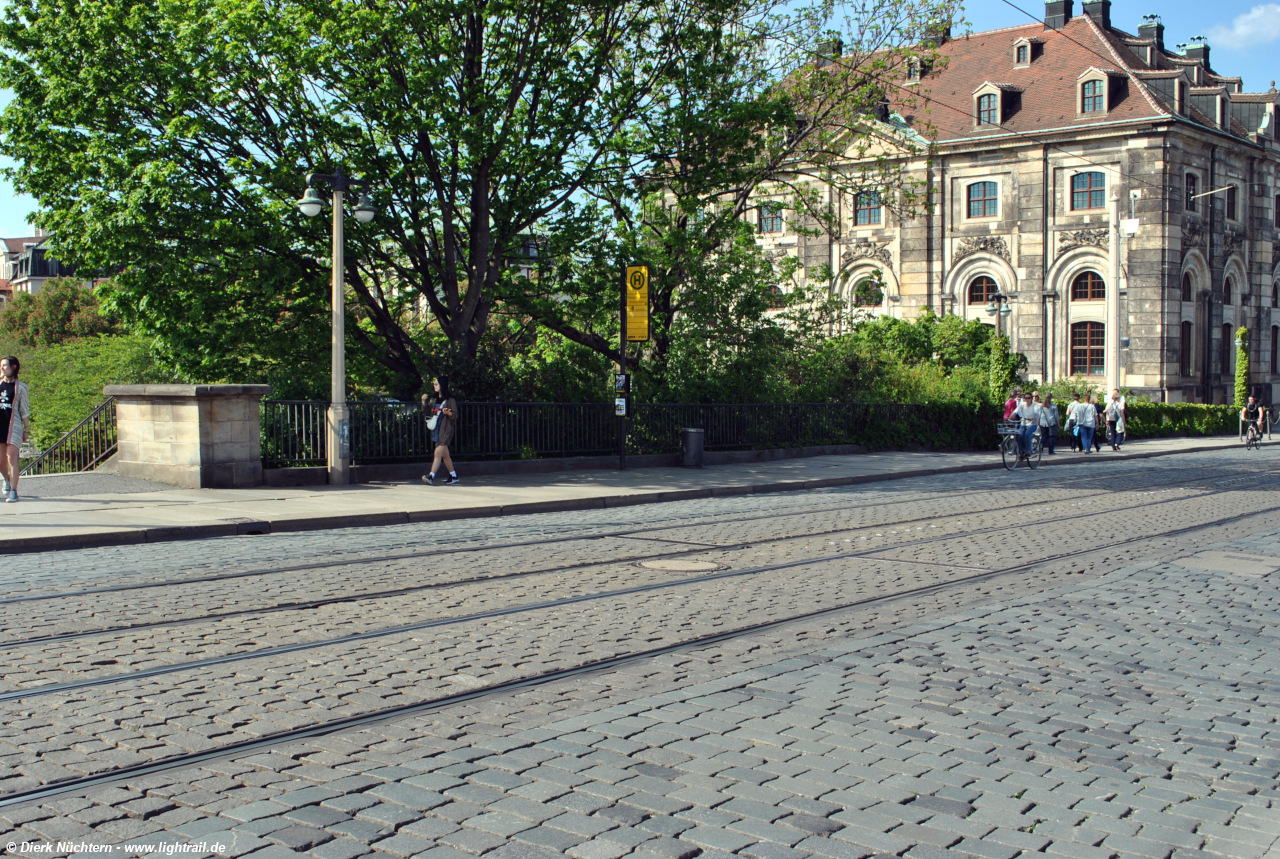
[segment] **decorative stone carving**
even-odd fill
[[[1099,228],[1088,228],[1058,232],[1059,245],[1058,252],[1061,253],[1077,247],[1095,247],[1103,249],[1108,248],[1110,228],[1105,227]]]
[[[1223,243],[1223,251],[1224,257],[1228,257],[1242,248],[1245,238],[1244,233],[1233,231],[1229,231],[1224,234]]]
[[[878,261],[888,267],[892,267],[892,257],[888,248],[889,242],[880,243],[868,241],[860,241],[846,246],[841,255],[842,265],[847,266],[857,259],[870,259]]]
[[[1203,224],[1197,219],[1184,219],[1183,225],[1182,250],[1183,254],[1194,248],[1204,250],[1205,240],[1205,230]]]
[[[995,236],[962,239],[953,254],[953,265],[969,255],[980,252],[987,253],[1000,257],[1007,262],[1011,262],[1011,254],[1003,237]]]

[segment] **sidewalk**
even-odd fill
[[[291,488],[266,487],[238,490],[186,489],[103,474],[60,475],[22,478],[20,504],[0,505],[0,554],[264,533],[406,523],[620,506],[726,495],[813,489],[937,474],[1002,469],[999,453],[978,453],[927,453],[893,452],[793,459],[692,469],[656,468],[469,477],[462,462],[460,486],[427,486],[419,481]],[[1238,439],[1232,437],[1160,439],[1130,442],[1120,454],[1106,449],[1090,458],[1067,452],[1043,458],[1046,466],[1095,465],[1101,462],[1240,448]]]

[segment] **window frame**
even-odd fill
[[[1181,287],[1180,298],[1182,302],[1189,302],[1193,300],[1194,290],[1192,282],[1191,273],[1188,272],[1183,275]]]
[[[1232,277],[1228,275],[1224,278],[1222,296],[1222,302],[1224,306],[1231,306],[1233,303],[1233,289],[1234,285]]]
[[[1179,364],[1180,375],[1184,377],[1193,376],[1194,362],[1193,363],[1194,325],[1190,320],[1182,320],[1180,327]]]
[[[1105,279],[1097,272],[1090,269],[1082,272],[1073,278],[1070,287],[1070,301],[1075,302],[1097,302],[1106,300],[1106,286]],[[1080,289],[1083,281],[1084,288]],[[1078,293],[1084,292],[1083,296]]]
[[[1106,113],[1107,108],[1106,99],[1106,82],[1101,79],[1092,79],[1081,82],[1081,114],[1096,113]]]
[[[1280,326],[1272,324],[1271,329],[1270,354],[1269,358],[1270,372],[1273,376],[1280,372],[1280,342]]]
[[[757,207],[758,229],[759,234],[775,234],[784,232],[785,223],[783,216],[784,207],[779,203],[770,201],[761,204]]]
[[[1221,353],[1220,358],[1222,367],[1221,372],[1223,376],[1229,376],[1232,372],[1233,339],[1232,334],[1232,327],[1230,323],[1223,323],[1221,327],[1222,332]]]
[[[1030,43],[1015,45],[1015,65],[1028,65],[1030,61]]]
[[[987,125],[996,126],[1000,125],[1000,96],[996,93],[984,93],[977,96],[976,102],[977,108],[976,112],[977,124],[981,126]]]
[[[1071,186],[1071,200],[1070,211],[1095,211],[1106,207],[1106,175],[1101,171],[1082,171],[1072,175]],[[1101,185],[1097,186],[1093,185],[1094,177],[1101,177]],[[1079,187],[1079,181],[1083,177],[1087,183],[1084,188]],[[1094,206],[1094,194],[1100,202]],[[1082,198],[1086,205],[1077,205]]]
[[[988,275],[978,275],[971,280],[966,289],[966,302],[968,306],[985,306],[994,299],[995,294],[1000,291],[996,280]],[[982,298],[979,302],[974,300],[974,288],[983,281],[988,282],[983,284]],[[989,283],[990,290],[986,289]]]
[[[883,224],[883,202],[881,196],[876,192],[862,192],[855,197],[854,208],[854,226],[874,226]]]
[[[1198,211],[1198,200],[1194,197],[1198,193],[1198,175],[1189,171],[1185,175],[1185,196],[1184,207],[1185,211],[1194,213]]]
[[[1071,324],[1069,331],[1069,363],[1072,375],[1105,375],[1105,324],[1097,321],[1082,321]],[[1083,338],[1077,335],[1083,333]]]
[[[1225,202],[1224,209],[1227,220],[1238,221],[1238,186],[1234,184],[1228,184],[1225,193]]]
[[[999,204],[1000,188],[998,182],[987,180],[980,180],[966,185],[966,219],[999,218]],[[975,215],[974,208],[975,203],[980,204],[981,213]],[[979,190],[982,195],[975,197],[975,190]]]

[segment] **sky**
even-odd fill
[[[1211,64],[1218,73],[1243,77],[1246,91],[1265,91],[1280,74],[1280,2],[1257,2],[1253,0],[1218,0],[1205,7],[1204,0],[1112,0],[1112,20],[1114,26],[1135,34],[1143,14],[1159,13],[1164,24],[1166,45],[1171,46],[1187,42],[1192,36],[1205,35],[1211,47]],[[964,15],[973,32],[1017,25],[1043,17],[1043,0],[970,0],[965,6]],[[27,218],[37,207],[32,197],[16,194],[7,179],[0,177],[0,236],[12,237],[32,234]],[[0,108],[9,102],[11,94],[0,90]],[[11,161],[0,157],[0,167],[12,167]],[[1077,0],[1075,10],[1079,13],[1083,0]]]

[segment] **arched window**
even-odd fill
[[[1070,361],[1072,374],[1101,374],[1105,373],[1104,360],[1105,344],[1104,340],[1105,326],[1099,322],[1079,322],[1071,325],[1071,352]]]
[[[1181,301],[1188,302],[1192,301],[1193,292],[1191,275],[1187,272],[1182,279],[1181,297]]]
[[[1232,371],[1232,354],[1234,347],[1232,336],[1232,325],[1223,323],[1222,330],[1221,353],[1220,358],[1221,372],[1224,376],[1229,375]]]
[[[1192,173],[1187,173],[1185,179],[1185,210],[1189,212],[1196,212],[1198,201],[1195,196],[1198,192],[1198,179],[1196,175]]]
[[[998,290],[996,282],[988,276],[979,276],[970,283],[968,290],[968,305],[984,305],[993,300]]]
[[[855,224],[861,225],[882,224],[882,206],[880,196],[875,193],[864,193],[857,195],[855,206]]]
[[[996,182],[978,182],[969,185],[967,190],[968,202],[968,218],[994,217],[998,215],[998,187]]]
[[[1072,197],[1071,210],[1077,210],[1096,209],[1105,207],[1105,177],[1103,172],[1095,172],[1078,173],[1072,177]]]
[[[852,293],[854,307],[878,307],[884,302],[884,293],[880,282],[873,277],[864,277],[857,282]]]
[[[1104,81],[1094,80],[1084,82],[1082,92],[1082,112],[1100,112],[1105,111]]]
[[[1180,359],[1179,363],[1181,375],[1185,377],[1192,375],[1193,324],[1189,321],[1183,321],[1181,325],[1180,340]]]
[[[1076,277],[1073,281],[1071,287],[1071,301],[1098,301],[1105,300],[1105,284],[1102,278],[1098,273],[1091,271],[1086,271]]]
[[[1019,45],[1016,49],[1016,57],[1015,62],[1018,64],[1025,64],[1029,62],[1029,45]]]
[[[999,123],[998,110],[998,97],[994,94],[986,94],[978,97],[977,103],[978,109],[978,123],[981,125],[995,125]]]
[[[1231,305],[1233,302],[1233,280],[1228,276],[1224,281],[1223,290],[1223,305]]]

